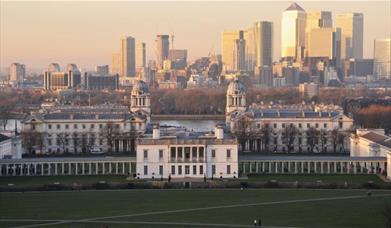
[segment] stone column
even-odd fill
[[[44,163],[40,163],[41,165],[41,176],[45,175],[44,174]]]
[[[82,162],[82,175],[85,175],[85,162]]]
[[[54,170],[56,177],[58,174],[58,166],[57,168],[58,164],[59,163],[54,163],[55,167],[54,166],[55,170],[55,172]]]

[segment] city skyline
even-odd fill
[[[57,62],[63,66],[69,63],[75,63],[83,69],[93,69],[95,65],[111,64],[112,53],[118,52],[118,44],[121,38],[125,36],[135,37],[136,41],[141,41],[146,43],[147,60],[156,59],[155,44],[156,35],[160,34],[175,35],[175,49],[188,49],[189,61],[212,53],[221,54],[220,45],[220,37],[222,32],[228,30],[239,30],[247,27],[258,21],[271,21],[274,25],[273,45],[274,53],[273,60],[277,61],[281,53],[281,20],[282,12],[292,3],[282,2],[186,2],[182,3],[174,2],[119,2],[113,3],[103,2],[93,3],[83,2],[1,2],[0,66],[2,71],[13,62],[20,62],[26,65],[26,69],[43,69],[51,62]],[[333,27],[336,23],[336,14],[344,12],[356,12],[364,14],[364,58],[373,58],[373,40],[390,37],[391,17],[389,2],[356,2],[352,6],[351,2],[296,2],[305,10],[331,11],[333,18]],[[70,18],[65,14],[61,16],[66,10],[73,12],[74,17]],[[105,13],[111,16],[100,17],[101,13]],[[206,15],[217,15],[212,19]],[[380,19],[385,23],[378,23]],[[44,32],[50,29],[50,33]],[[192,12],[187,11],[191,8]]]

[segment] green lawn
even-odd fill
[[[344,183],[345,181],[349,183],[366,183],[369,181],[376,183],[382,183],[383,181],[378,176],[373,174],[361,175],[335,175],[331,174],[315,175],[311,174],[305,175],[297,174],[299,175],[280,174],[278,175],[270,174],[249,175],[248,180],[255,181],[268,181],[273,180],[285,182],[292,182],[296,181],[305,182],[315,182],[321,180],[322,182],[329,183],[333,182],[340,183]]]
[[[104,176],[101,175],[97,176],[38,176],[30,177],[26,176],[4,177],[0,177],[0,186],[8,186],[11,182],[15,186],[23,187],[36,186],[41,186],[47,184],[52,184],[56,182],[60,182],[61,184],[65,184],[70,185],[74,183],[85,184],[92,184],[96,183],[100,181],[104,181],[112,183],[127,183],[126,176]]]
[[[371,197],[366,196],[367,191],[355,190],[321,190],[299,189],[264,189],[238,190],[226,189],[200,190],[140,190],[106,191],[58,192],[0,193],[0,219],[20,218],[29,219],[82,219],[94,217],[124,215],[149,212],[162,212],[162,214],[130,216],[132,217],[110,218],[114,221],[138,221],[159,223],[164,222],[171,222],[248,225],[255,219],[261,217],[264,225],[271,226],[326,227],[384,227],[384,218],[382,213],[386,205],[391,205],[391,191],[374,191]],[[254,203],[261,203],[309,199],[316,199],[334,197],[358,196],[361,198],[347,199],[329,199],[320,201],[298,202],[281,202],[277,204],[259,205],[224,208],[205,209],[204,207]],[[142,225],[128,224],[116,225],[110,223],[108,227],[180,227],[172,224]],[[105,227],[104,223],[100,224],[83,223],[52,225],[54,227]],[[16,222],[0,222],[0,227],[14,226],[19,224]],[[189,209],[204,208],[196,211],[165,212],[169,210]],[[26,225],[25,221],[19,225]]]

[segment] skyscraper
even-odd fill
[[[221,36],[221,49],[222,55],[223,69],[226,71],[231,71],[235,69],[235,64],[234,59],[235,59],[234,55],[235,53],[236,41],[239,37],[239,35],[240,31],[224,31]]]
[[[273,22],[264,21],[260,21],[255,23],[253,29],[254,36],[254,40],[255,44],[254,43],[255,52],[254,50],[255,55],[256,65],[257,67],[264,66],[270,66],[272,65],[273,51]]]
[[[352,58],[357,59],[363,59],[363,17],[364,17],[362,13],[343,13],[337,14],[336,21],[336,27],[341,28],[341,59],[348,59]]]
[[[121,57],[121,63],[120,76],[125,77],[133,77],[136,75],[135,66],[136,62],[135,61],[135,40],[133,37],[129,36],[130,37],[125,37],[121,39],[121,49],[120,53]]]
[[[246,41],[244,38],[244,32],[240,30],[238,39],[235,40],[234,57],[234,70],[246,70]]]
[[[17,63],[13,63],[10,65],[9,72],[9,80],[13,82],[18,83],[23,82],[23,80],[25,76],[26,72],[25,69],[25,65],[23,64]]]
[[[378,39],[374,41],[374,76],[378,79],[391,79],[391,38],[387,38],[389,39]]]
[[[332,26],[332,13],[328,11],[308,11],[310,12],[307,12],[306,20],[305,39],[306,57],[308,54],[308,37],[312,29],[325,28],[331,28]]]
[[[164,60],[168,59],[169,51],[169,35],[157,35],[157,37],[155,41],[156,43],[157,64],[157,68],[160,69],[162,69]]]
[[[320,28],[313,28],[307,35],[307,48],[306,46],[307,53],[307,57],[328,57],[330,60],[335,58],[339,59],[339,52],[340,32],[340,28],[337,29],[329,27],[324,27]]]
[[[121,62],[122,64],[121,58],[121,54],[119,53],[116,53],[112,54],[112,60],[111,71],[114,75],[115,74],[121,75]]]
[[[146,67],[146,44],[143,42],[136,41],[136,67]]]
[[[300,60],[303,56],[303,51],[305,44],[305,35],[306,17],[306,13],[303,8],[301,8],[298,4],[294,3],[283,12],[282,17],[281,40],[281,57],[286,58],[294,58]]]

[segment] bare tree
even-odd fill
[[[43,138],[43,134],[34,130],[24,130],[21,132],[22,140],[22,144],[25,150],[30,154],[34,154],[36,153],[36,149],[38,149],[41,151],[43,150],[44,144]]]
[[[333,147],[333,152],[336,153],[337,151],[338,146],[341,146],[341,143],[343,148],[344,140],[345,137],[338,129],[337,127],[330,132],[330,140]]]
[[[319,131],[313,127],[310,127],[306,132],[307,140],[307,144],[309,147],[311,153],[315,152],[314,151],[315,146],[318,144],[319,136]]]
[[[56,140],[57,138],[57,144],[60,148],[61,147],[62,152],[65,153],[66,151],[67,146],[69,143],[68,134],[67,134],[63,132],[62,132],[58,134],[57,135]]]
[[[77,153],[78,151],[80,140],[78,135],[75,131],[73,134],[72,132],[72,139],[74,151],[74,153]]]
[[[321,151],[322,152],[327,152],[327,145],[328,137],[328,133],[325,129],[321,129],[319,132],[319,143]]]
[[[245,151],[246,149],[246,142],[251,138],[253,138],[253,135],[257,132],[253,129],[253,125],[251,121],[245,116],[241,116],[238,121],[235,122],[234,125],[233,133],[236,137],[238,140],[240,147],[239,147],[241,151]]]
[[[296,139],[298,134],[298,130],[295,125],[290,124],[292,125],[286,126],[282,131],[282,135],[281,133],[283,144],[285,144],[286,145],[288,150],[287,153],[289,153],[289,151],[293,151],[294,149],[294,143]]]
[[[115,139],[119,136],[119,129],[117,128],[115,124],[111,123],[107,123],[103,129],[102,127],[102,134],[105,138],[106,139],[109,151],[110,152],[114,151],[113,150],[114,144]]]
[[[9,105],[5,105],[0,107],[0,121],[3,129],[5,130],[8,122],[12,117],[12,113],[13,107]]]

